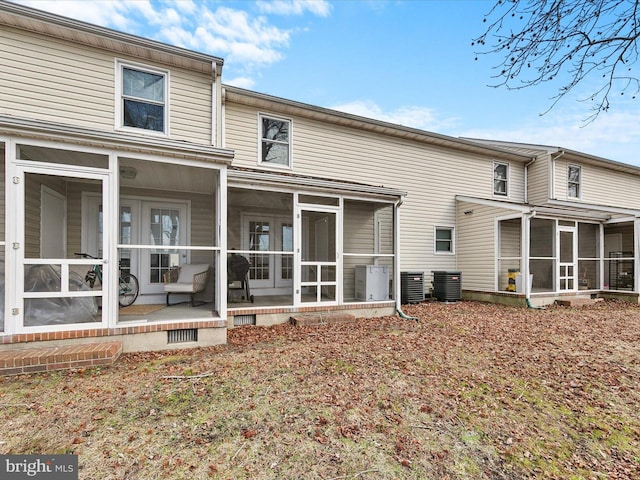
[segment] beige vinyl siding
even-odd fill
[[[498,267],[498,290],[502,291],[506,290],[509,282],[509,269],[521,269],[521,254],[522,218],[514,218],[516,219],[503,220],[496,223],[498,237],[496,238],[499,260]]]
[[[346,201],[344,216],[344,253],[367,253],[374,254],[374,205],[371,203]]]
[[[113,131],[115,124],[115,107],[116,57],[107,51],[31,32],[4,27],[0,36],[0,91],[11,91],[12,95],[0,95],[0,114],[55,122],[109,131]],[[170,69],[163,65],[144,63],[139,64],[170,71],[169,127],[172,138],[198,143],[211,144],[211,76],[174,67]],[[135,58],[117,57],[121,60],[137,63]]]
[[[376,210],[376,222],[378,222],[379,236],[379,253],[384,254],[393,254],[394,252],[393,245],[394,247],[394,220],[393,215],[394,211],[392,205],[388,205]]]
[[[568,171],[568,165],[581,165],[581,182],[580,186],[581,194],[579,201],[594,204],[625,208],[640,209],[640,189],[638,188],[640,176],[589,164],[582,164],[561,158],[556,160],[555,171],[555,199],[576,201],[576,199],[567,196]]]
[[[345,203],[344,221],[343,248],[344,253],[374,254],[374,233],[375,229],[374,220],[374,205],[370,203],[347,201]],[[343,277],[344,299],[351,299],[355,298],[355,265],[369,265],[373,264],[373,258],[344,256],[344,273]]]
[[[527,202],[529,203],[538,205],[546,203],[550,197],[549,182],[550,184],[550,159],[548,154],[544,154],[537,158],[535,162],[528,167],[527,177],[528,185],[528,195]]]
[[[498,210],[492,207],[463,202],[458,202],[458,207],[456,237],[457,241],[456,250],[458,262],[458,268],[462,273],[462,289],[467,290],[493,291],[495,283],[495,258],[496,254],[495,237],[495,218],[498,214]],[[464,211],[473,211],[473,213],[465,215]]]
[[[24,229],[25,255],[26,258],[40,258],[41,228],[41,195],[42,187],[45,186],[63,196],[67,199],[67,209],[68,207],[68,199],[65,180],[61,177],[26,174],[25,183],[25,225]],[[69,240],[67,231],[67,246]]]
[[[0,242],[5,241],[5,155],[4,144],[0,142]],[[1,252],[0,253],[0,257],[4,262],[4,249],[0,248]],[[1,265],[0,267],[4,268],[4,265]]]
[[[401,270],[421,271],[446,270],[456,268],[455,255],[434,255],[434,225],[455,225],[455,194],[493,198],[493,157],[484,157],[432,146],[422,143],[307,119],[282,115],[275,111],[259,110],[263,113],[284,116],[292,119],[292,152],[294,173],[359,182],[404,190],[410,192],[400,209],[401,245]],[[236,150],[234,166],[257,168],[258,137],[257,126],[258,110],[227,101],[225,108],[226,147]],[[510,200],[520,202],[524,200],[523,164],[510,161]]]

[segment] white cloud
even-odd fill
[[[596,120],[585,126],[583,116],[563,110],[549,112],[550,113],[533,121],[524,121],[518,126],[514,128],[480,128],[470,129],[459,135],[466,137],[493,139],[562,147],[613,160],[636,165],[640,165],[640,113],[625,111],[601,113]]]
[[[325,17],[329,15],[331,11],[331,4],[323,0],[272,0],[268,1],[260,0],[257,3],[259,10],[263,13],[285,15],[301,15],[308,11],[313,14],[321,17]]]
[[[451,128],[459,122],[454,118],[441,118],[435,110],[427,107],[411,106],[400,107],[394,110],[385,112],[380,106],[371,101],[356,101],[352,102],[328,107],[340,111],[404,126],[416,128],[429,131],[434,131],[438,132],[446,128]]]
[[[133,27],[133,23],[129,15],[129,2],[121,0],[115,0],[107,2],[90,2],[79,0],[67,0],[49,1],[26,0],[24,1],[16,2],[40,10],[45,10],[58,15],[74,18],[86,22],[105,27],[113,28],[125,31],[130,31]]]
[[[209,3],[190,0],[171,0],[160,2],[149,0],[80,1],[76,0],[41,1],[25,0],[20,2],[28,6],[126,32],[155,39],[193,50],[209,53],[225,59],[227,70],[234,70],[236,74],[246,76],[259,69],[280,61],[289,45],[291,31],[274,26],[265,15],[253,16],[249,12]],[[326,13],[330,6],[324,1],[283,2],[293,11],[310,12],[318,15]]]
[[[255,82],[252,78],[246,77],[238,77],[228,80],[223,83],[245,89],[251,89],[255,86]]]

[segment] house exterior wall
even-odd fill
[[[109,51],[13,28],[3,26],[0,41],[0,90],[12,95],[0,95],[0,114],[48,121],[112,132],[115,126],[116,59],[151,67],[169,70],[169,137],[173,139],[212,145],[212,74],[201,73],[159,63],[142,62],[134,58],[116,55]]]
[[[640,176],[600,166],[568,160],[564,157],[560,157],[555,162],[555,199],[560,200],[577,201],[586,203],[625,208],[638,209],[640,205]],[[576,165],[581,166],[581,194],[578,200],[567,195],[568,165]]]
[[[293,116],[280,111],[277,103],[267,110],[230,101],[227,96],[225,107],[225,147],[235,150],[234,166],[253,168],[264,168],[258,164],[258,113],[287,118],[292,121],[292,169],[285,171],[295,173],[402,189],[409,192],[400,209],[400,250],[401,270],[423,271],[456,269],[456,255],[434,253],[434,227],[439,226],[454,227],[456,222],[455,194],[465,194],[478,197],[493,198],[493,158],[430,145],[420,142],[299,116]],[[509,163],[510,180],[508,201],[524,202],[524,164],[513,161]]]
[[[541,154],[527,169],[527,202],[533,204],[545,204],[550,197],[550,154]]]
[[[496,218],[515,213],[511,210],[504,209],[462,201],[457,201],[457,231],[456,236],[457,240],[456,251],[458,270],[462,272],[462,289],[467,290],[484,291],[491,292],[495,290],[496,249],[497,245]]]

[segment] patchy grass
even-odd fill
[[[229,332],[229,345],[215,348],[126,355],[115,366],[0,379],[0,411],[4,419],[0,432],[0,453],[78,453],[81,479],[438,479],[591,479],[640,478],[640,393],[640,306],[611,302],[578,309],[556,308],[538,311],[461,301],[455,304],[429,303],[406,307],[406,313],[421,318],[418,323],[391,317],[358,321],[354,324],[311,327],[242,327]]]

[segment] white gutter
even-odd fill
[[[528,203],[529,199],[528,198],[528,172],[529,166],[533,164],[536,161],[537,157],[533,157],[533,158],[529,163],[525,164],[524,169],[524,203]]]
[[[228,174],[229,180],[236,181],[243,181],[249,183],[259,183],[269,185],[278,184],[299,187],[303,186],[308,187],[314,187],[322,189],[341,190],[347,192],[353,192],[374,195],[378,195],[398,197],[403,197],[407,195],[406,191],[399,190],[385,187],[354,183],[350,183],[324,179],[294,175],[288,175],[266,172],[229,169]]]

